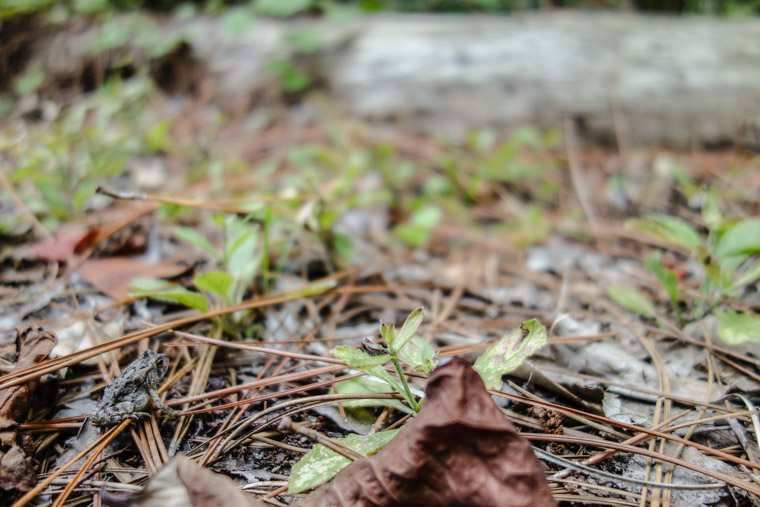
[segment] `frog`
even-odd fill
[[[173,417],[180,413],[172,409],[160,400],[156,388],[166,374],[170,362],[167,355],[149,350],[144,350],[142,354],[124,369],[122,373],[109,384],[104,390],[101,402],[91,416],[91,423],[96,426],[108,426],[117,424],[127,419],[137,420],[141,417],[149,417],[148,413],[144,411],[152,401],[160,410]]]

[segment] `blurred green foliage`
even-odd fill
[[[142,9],[167,12],[174,11],[220,13],[249,6],[257,15],[284,18],[307,15],[312,16],[331,15],[348,11],[356,13],[397,12],[466,13],[509,13],[526,10],[560,8],[632,10],[644,12],[691,13],[744,17],[760,14],[760,0],[247,0],[61,0],[0,0],[0,19],[18,15],[55,11],[55,19],[66,19],[60,14],[91,14],[107,11],[124,11]]]

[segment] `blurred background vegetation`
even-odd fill
[[[249,7],[260,15],[280,17],[308,16],[315,17],[340,13],[416,12],[439,13],[486,13],[499,14],[530,10],[562,8],[585,9],[607,9],[639,12],[681,14],[701,14],[737,17],[758,15],[760,11],[760,0],[255,0],[251,1],[229,0],[100,0],[1,0],[0,5],[0,17],[5,18],[22,14],[43,13],[52,21],[61,21],[73,14],[95,14],[108,11],[123,11],[142,9],[163,12],[173,11],[218,13],[231,8]]]

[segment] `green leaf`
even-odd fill
[[[755,260],[740,276],[737,280],[733,282],[732,289],[736,289],[760,279],[760,260]]]
[[[333,246],[335,250],[339,255],[342,260],[348,263],[352,260],[354,254],[351,239],[351,237],[347,234],[339,232],[334,232]]]
[[[43,83],[45,76],[43,72],[36,70],[32,70],[25,73],[16,78],[14,82],[14,90],[17,95],[21,96],[33,92]]]
[[[330,351],[333,355],[347,363],[350,367],[359,369],[381,380],[390,386],[396,391],[401,394],[410,406],[415,406],[415,401],[407,396],[406,392],[402,387],[382,366],[382,365],[391,360],[391,356],[387,354],[383,354],[378,356],[372,356],[357,348],[345,346],[340,346]]]
[[[399,353],[399,358],[412,367],[415,371],[423,374],[427,376],[438,365],[438,355],[427,341],[415,335]]]
[[[334,392],[342,394],[349,394],[384,393],[393,392],[394,389],[389,384],[374,381],[359,377],[339,382],[334,385]],[[344,407],[351,408],[386,406],[391,407],[406,413],[415,414],[416,412],[402,403],[398,400],[390,399],[376,399],[369,398],[365,399],[347,400],[341,402]]]
[[[306,10],[311,6],[313,0],[255,0],[253,7],[259,14],[276,17],[289,17]]]
[[[352,368],[362,369],[363,370],[384,364],[390,360],[390,356],[387,354],[383,354],[376,356],[371,356],[358,348],[346,346],[339,346],[329,352],[333,355],[343,361]]]
[[[236,238],[232,243],[227,250],[227,259],[226,266],[229,272],[236,281],[246,285],[252,280],[259,266],[259,262],[255,255],[258,239],[254,231],[248,231]]]
[[[686,222],[678,218],[665,215],[650,215],[643,218],[631,219],[625,222],[625,228],[634,230],[654,236],[666,242],[689,249],[693,249],[700,244],[700,237],[696,230]]]
[[[337,286],[337,281],[331,278],[331,279],[322,280],[311,283],[302,288],[289,293],[291,295],[297,295],[303,297],[308,297],[318,295],[328,291]]]
[[[621,306],[637,313],[645,317],[653,317],[656,308],[648,298],[636,289],[626,286],[610,286],[607,291],[609,297]]]
[[[512,371],[521,365],[523,361],[547,343],[547,333],[545,327],[534,319],[524,323],[518,328],[501,338],[501,340],[487,349],[476,361],[473,367],[482,377],[487,389],[500,389],[502,384],[501,376]]]
[[[424,245],[430,238],[432,228],[436,226],[442,218],[443,213],[440,207],[432,204],[428,204],[421,207],[412,213],[408,223],[400,224],[394,228],[394,232],[405,242],[410,246],[417,247]]]
[[[322,45],[323,35],[322,31],[317,29],[302,29],[287,34],[285,37],[288,42],[301,54],[308,54],[313,53],[320,49]]]
[[[195,229],[187,227],[175,227],[171,232],[180,239],[192,245],[202,249],[210,253],[216,257],[218,257],[218,253],[208,239]]]
[[[408,245],[412,247],[419,247],[427,243],[431,235],[430,228],[426,227],[418,226],[407,224],[399,224],[394,228],[394,232]]]
[[[395,338],[395,324],[386,325],[385,323],[381,323],[381,335],[382,339],[388,346],[392,346],[393,342]]]
[[[194,280],[195,286],[199,289],[216,294],[222,297],[229,302],[230,290],[234,281],[233,277],[228,273],[221,271],[212,271],[207,273],[197,275]]]
[[[719,258],[726,258],[733,255],[742,254],[753,254],[760,253],[760,218],[753,218],[740,221],[729,229],[721,236],[716,245],[713,254]]]
[[[721,339],[728,345],[736,345],[748,342],[760,342],[760,317],[754,314],[733,312],[723,312],[716,315],[718,322],[718,333]]]
[[[410,221],[412,225],[429,229],[437,225],[440,221],[443,215],[443,213],[440,207],[432,204],[427,204],[413,212],[410,218]]]
[[[171,141],[168,136],[171,124],[170,120],[166,120],[159,122],[149,129],[146,135],[146,141],[149,152],[154,153],[161,151],[168,151],[171,147]]]
[[[139,278],[132,281],[130,285],[133,291],[129,295],[132,297],[147,297],[161,301],[179,304],[205,312],[208,311],[207,303],[203,295],[189,290],[181,286],[172,284],[164,280],[147,278]]]
[[[249,8],[245,7],[236,7],[228,8],[222,16],[220,22],[221,27],[224,32],[234,37],[238,37],[243,35],[253,27],[256,20],[255,14]]]
[[[411,313],[407,318],[405,322],[393,339],[393,343],[388,345],[395,351],[401,351],[406,343],[412,338],[419,327],[423,319],[422,308],[418,308]]]
[[[301,459],[292,469],[289,479],[289,494],[295,494],[315,488],[327,482],[345,467],[349,465],[351,461],[326,447],[318,443],[314,448]],[[379,450],[391,440],[399,430],[391,430],[366,436],[358,435],[350,435],[344,439],[332,439],[365,456],[373,454]]]
[[[703,194],[703,201],[701,209],[702,218],[705,223],[710,229],[714,229],[718,227],[722,220],[722,214],[720,210],[720,207],[717,196],[712,189],[708,189]]]
[[[678,286],[678,280],[674,272],[664,267],[662,263],[662,256],[660,251],[654,251],[645,259],[644,263],[645,267],[651,271],[655,276],[660,284],[665,288],[669,295],[673,307],[677,308],[680,292]]]

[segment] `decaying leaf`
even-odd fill
[[[318,444],[293,467],[289,480],[289,493],[299,493],[322,485],[351,463],[349,459],[320,444]],[[398,430],[391,430],[369,435],[349,435],[344,439],[333,439],[346,447],[366,456],[375,453],[395,436]]]
[[[475,362],[474,368],[481,376],[488,389],[500,389],[502,384],[501,379],[503,375],[515,370],[519,366],[531,355],[547,343],[547,333],[545,327],[536,320],[532,319],[523,323],[520,327],[515,329],[510,333],[504,336],[496,343],[487,349]]]
[[[198,465],[192,460],[179,454],[167,464],[155,475],[144,489],[129,502],[136,507],[178,507],[183,506],[206,507],[263,507],[265,504],[240,490],[231,478],[213,472]]]
[[[79,274],[88,282],[105,294],[117,300],[127,298],[130,291],[130,284],[134,279],[144,277],[171,278],[179,275],[188,270],[188,266],[182,266],[170,261],[164,261],[157,263],[145,263],[130,257],[108,257],[110,258],[90,259],[86,260],[78,269]]]
[[[73,226],[73,228],[65,228],[57,233],[55,237],[50,239],[44,239],[31,245],[28,247],[29,255],[42,259],[53,261],[66,262],[75,254],[85,250],[93,246],[97,240],[101,239],[103,234],[101,228],[95,227],[89,229],[85,229],[80,226]]]
[[[17,489],[25,492],[33,487],[36,481],[36,475],[33,465],[33,458],[30,447],[25,445],[17,429],[18,424],[25,420],[32,397],[39,384],[39,379],[33,379],[23,384],[9,388],[0,392],[0,486],[4,489]],[[15,370],[23,369],[38,363],[46,357],[56,344],[57,340],[55,334],[46,332],[40,327],[30,327],[17,336],[17,359]]]
[[[355,462],[338,474],[332,482],[320,488],[297,505],[302,507],[330,505],[379,506],[423,505],[428,506],[555,506],[543,472],[528,442],[520,437],[513,425],[493,402],[477,372],[463,359],[454,359],[433,372],[428,381],[425,403],[420,413],[403,427],[395,438],[375,455]]]

